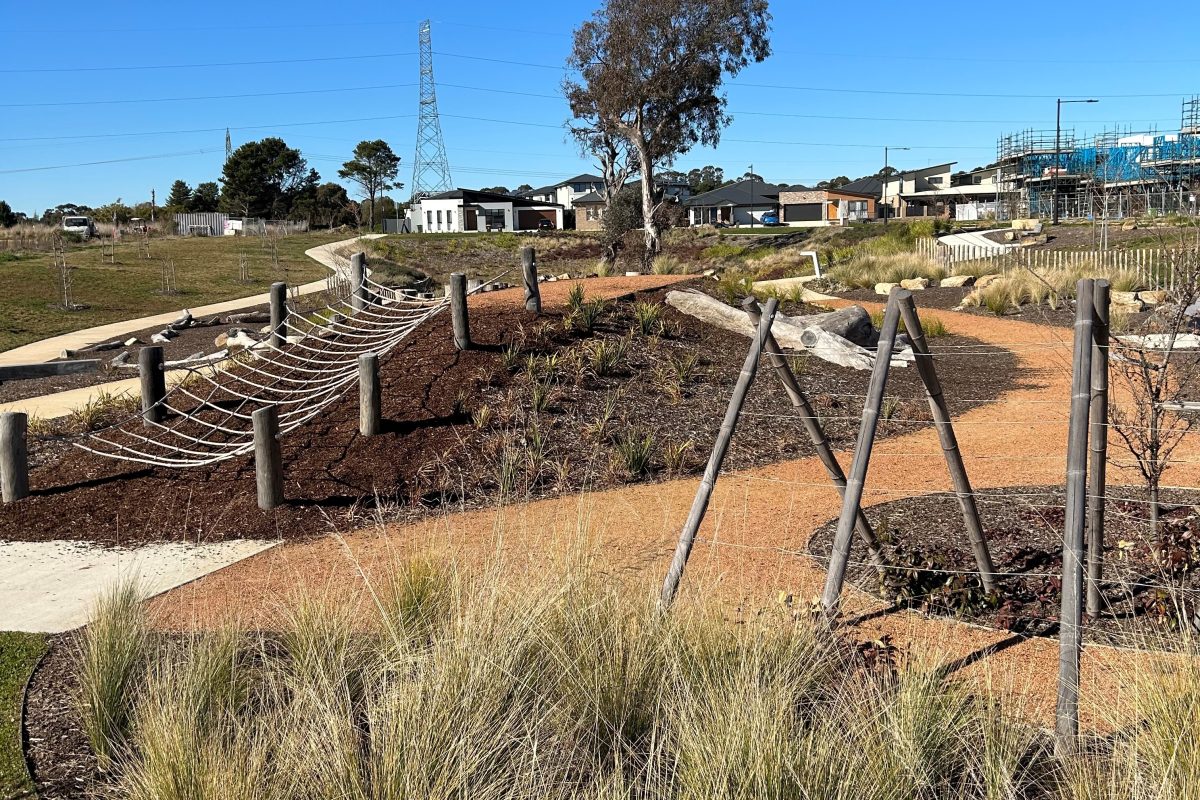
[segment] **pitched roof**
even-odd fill
[[[593,191],[579,197],[574,200],[574,205],[585,204],[603,203],[603,200],[597,192]]]
[[[558,204],[532,200],[522,197],[484,191],[459,188],[427,197],[426,199],[438,200],[461,199],[466,204],[482,202],[509,202],[515,206],[532,207],[562,207]]]
[[[583,173],[551,185],[547,185],[524,192],[522,196],[551,193],[559,188],[570,184],[579,183],[603,183],[604,179],[600,176],[588,173]]]
[[[689,198],[684,201],[684,206],[727,205],[770,205],[777,201],[780,189],[772,184],[757,180],[744,179]]]
[[[840,187],[839,191],[864,195],[879,198],[882,194],[882,180],[877,176],[869,176],[859,179]]]

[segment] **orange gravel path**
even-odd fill
[[[362,585],[357,572],[385,566],[398,554],[436,549],[454,553],[466,563],[500,562],[514,574],[540,575],[560,564],[562,553],[585,537],[603,570],[658,585],[696,490],[697,478],[679,480],[576,495],[496,509],[452,514],[415,523],[280,546],[155,599],[152,609],[164,627],[209,626],[233,613],[244,619],[262,615],[301,589],[316,594]],[[840,500],[815,456],[726,475],[720,479],[683,582],[683,592],[704,592],[739,608],[756,609],[773,604],[780,591],[791,593],[801,603],[820,594],[825,574],[823,563],[793,553],[804,547],[812,531],[840,513]],[[956,418],[956,432],[976,489],[1026,484],[1061,484],[1064,478],[1071,332],[1020,321],[946,312],[922,311],[942,318],[951,330],[1012,350],[1020,360],[1022,381],[998,402],[984,403]],[[1052,721],[1057,663],[1057,640],[1013,637],[1008,633],[905,612],[887,612],[882,603],[848,585],[844,603],[846,620],[864,640],[890,635],[898,646],[938,651],[961,676],[987,681],[1012,693],[1035,720]],[[951,488],[935,433],[927,428],[878,442],[874,450],[864,505]],[[1130,667],[1159,656],[1092,646],[1083,652],[1084,722],[1103,726],[1097,698],[1108,708],[1120,694]],[[669,279],[647,278],[587,282],[589,294],[619,292],[666,284]],[[1175,485],[1195,484],[1196,469],[1190,463],[1167,473]],[[1137,483],[1131,471],[1110,466],[1110,484]],[[566,284],[544,286],[546,303],[553,304],[565,297]],[[954,370],[953,350],[938,359],[939,370]],[[1111,459],[1124,460],[1113,436]],[[507,300],[499,292],[486,302]],[[852,454],[841,453],[847,469]]]

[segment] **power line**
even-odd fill
[[[257,66],[287,64],[331,62],[384,58],[416,56],[416,52],[387,53],[301,58],[171,64],[106,66],[84,67],[57,67],[0,69],[0,74],[78,73],[83,72],[167,70],[241,66]]]
[[[157,159],[181,157],[219,152],[219,149],[208,148],[182,152],[149,155],[66,164],[0,170],[0,174],[6,174],[23,173],[64,169],[78,167],[119,163]]]
[[[1011,99],[1037,99],[1042,100],[1055,99],[1063,95],[1049,94],[1027,94],[964,92],[935,92],[904,90],[898,90],[838,88],[754,83],[732,81],[729,85],[779,90],[852,94],[970,98]],[[1192,93],[1186,92],[1119,94],[1105,94],[1086,92],[1074,93],[1083,96],[1106,99],[1135,99],[1155,97],[1171,97],[1182,98]]]
[[[133,137],[142,136],[187,134],[217,132],[227,129],[235,131],[307,126],[414,118],[415,114],[388,115],[311,121],[249,125],[237,125],[203,128],[113,133],[82,134],[29,137],[14,137],[0,139],[0,142],[51,141],[86,139]]]
[[[189,96],[154,98],[93,100],[22,103],[0,103],[0,107],[11,108],[131,104],[249,98],[321,94],[401,88],[416,86],[415,82],[380,85],[321,89],[290,90],[284,91],[219,95]]]

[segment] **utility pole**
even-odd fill
[[[1058,98],[1056,102],[1056,127],[1054,173],[1052,199],[1052,224],[1057,225],[1060,219],[1058,198],[1059,190],[1059,176],[1062,168],[1061,161],[1061,106],[1065,103],[1098,103],[1096,99],[1065,100]]]
[[[751,186],[750,195],[750,226],[752,230],[754,227],[754,217],[753,215],[755,202],[754,197],[754,192],[755,184],[754,179],[753,164],[749,164],[749,168],[750,182]]]
[[[155,189],[151,188],[151,216],[150,218],[152,225],[155,221],[156,197]]]
[[[884,225],[886,228],[891,211],[891,206],[890,201],[887,201],[886,194],[886,190],[889,176],[888,171],[889,145],[884,147],[885,153],[884,166],[882,171],[881,192],[881,200],[885,200]],[[906,147],[890,147],[890,149],[894,149],[907,151],[912,148]]]

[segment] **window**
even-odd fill
[[[454,213],[452,210],[448,210],[446,213],[447,226],[452,228],[454,221]]]
[[[485,208],[482,212],[485,222],[485,230],[505,230],[505,213],[503,209]]]
[[[427,228],[432,228],[433,224],[433,210],[427,210],[426,213],[427,221],[426,219],[427,224]]]
[[[441,209],[436,210],[436,220],[440,227],[443,220],[443,213]]]
[[[929,176],[927,181],[931,184],[939,186],[943,184],[943,176]]]
[[[599,210],[595,207],[589,206],[586,210],[585,215],[587,220],[592,221],[600,219],[600,215]]]

